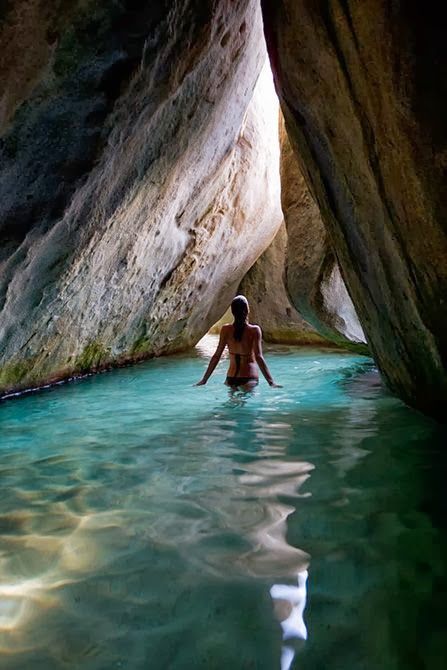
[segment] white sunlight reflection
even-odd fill
[[[268,110],[268,118],[272,124],[275,124],[275,129],[279,128],[279,101],[276,93],[269,59],[267,58],[258,79],[257,86],[261,88],[263,99],[263,108]],[[278,138],[278,151],[279,149],[279,136]]]
[[[279,612],[285,612],[289,615],[280,621],[282,632],[283,641],[286,642],[290,640],[307,640],[307,629],[303,618],[307,597],[307,593],[306,584],[308,576],[307,569],[298,573],[298,586],[294,586],[283,584],[274,584],[270,590],[270,594],[274,602],[277,606],[276,610]],[[282,648],[281,661],[281,670],[289,670],[295,657],[295,649],[289,645],[284,644]]]
[[[296,654],[296,644],[307,640],[308,632],[303,618],[306,605],[309,555],[297,548],[290,545],[287,540],[287,519],[297,508],[278,501],[279,496],[302,498],[310,497],[311,493],[299,493],[300,489],[310,476],[315,465],[305,461],[297,462],[286,462],[273,459],[263,459],[246,465],[247,473],[239,478],[246,485],[256,487],[257,495],[270,501],[268,505],[268,513],[250,535],[255,549],[250,554],[252,571],[256,574],[268,574],[270,569],[272,575],[279,570],[285,575],[297,577],[297,585],[276,583],[269,589],[275,615],[282,629],[281,670],[290,670]]]
[[[70,581],[62,578],[58,579],[55,573],[51,573],[45,576],[19,580],[14,583],[8,583],[0,584],[0,631],[11,632],[18,629],[22,624],[30,618],[30,614],[33,604],[44,608],[52,605],[48,592],[66,584]]]
[[[287,519],[296,509],[291,505],[279,502],[278,496],[299,497],[308,497],[309,494],[299,494],[298,490],[310,476],[314,466],[310,463],[304,461],[295,463],[282,462],[274,459],[264,459],[246,465],[246,473],[238,478],[245,487],[253,487],[256,491],[256,495],[267,502],[264,505],[264,513],[259,521],[247,534],[252,543],[253,549],[240,558],[238,562],[243,563],[248,572],[257,576],[261,575],[274,577],[279,574],[294,576],[300,571],[305,569],[310,558],[304,551],[289,544],[286,537],[287,529]]]
[[[126,523],[118,512],[110,512],[75,516],[67,512],[67,516],[76,517],[76,524],[70,533],[58,538],[48,535],[40,535],[32,533],[23,536],[18,540],[11,540],[11,544],[16,552],[20,549],[44,553],[52,567],[31,578],[14,574],[13,567],[7,563],[7,551],[0,562],[0,572],[3,579],[0,583],[0,654],[20,650],[21,646],[20,633],[24,633],[36,617],[41,617],[45,611],[60,606],[59,590],[65,586],[75,582],[95,564],[107,563],[107,557],[102,554],[91,532],[122,526]]]

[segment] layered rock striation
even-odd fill
[[[445,188],[445,171],[447,162],[446,93],[445,67],[447,60],[442,4],[390,3],[379,0],[335,0],[329,3],[310,3],[303,0],[262,0],[265,33],[277,88],[291,141],[330,235],[345,280],[370,347],[389,386],[409,404],[442,418],[447,400],[447,303],[445,299],[447,286],[447,192]]]
[[[269,92],[252,93],[265,56],[259,6],[253,1],[120,2],[10,2],[4,11],[1,38],[2,67],[0,213],[0,391],[22,388],[80,372],[186,347],[196,341],[223,312],[242,277],[271,240],[281,222],[278,212],[278,153],[276,128],[260,98]],[[35,56],[20,57],[29,45]]]

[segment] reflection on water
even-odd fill
[[[245,486],[250,497],[250,489],[254,488],[253,495],[266,502],[263,515],[257,523],[251,522],[250,527],[244,530],[246,537],[250,540],[252,549],[237,560],[239,564],[243,561],[247,571],[253,574],[273,577],[278,574],[287,575],[293,577],[308,564],[309,556],[303,551],[290,545],[286,538],[288,517],[295,511],[295,506],[279,502],[280,496],[299,497],[299,488],[306,481],[313,466],[305,462],[288,463],[266,458],[245,465],[245,473],[239,477],[239,482]]]
[[[225,366],[220,367],[206,387],[192,388],[206,365],[200,354],[161,359],[0,405],[0,665],[7,670],[112,669],[266,669],[403,670],[444,668],[446,567],[443,430],[385,394],[369,361],[352,355],[276,347],[268,359],[275,377],[285,388],[272,390],[262,383],[253,395],[230,398],[224,384]],[[200,345],[208,352],[216,342],[207,340]]]
[[[298,586],[292,586],[284,584],[274,584],[270,590],[270,594],[274,602],[275,608],[275,612],[281,624],[283,641],[286,643],[282,646],[281,658],[281,670],[289,670],[295,657],[295,650],[289,643],[294,640],[301,641],[307,640],[307,629],[303,617],[306,604],[307,593],[306,586],[308,575],[307,570],[299,571],[297,577]]]

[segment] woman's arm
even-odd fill
[[[224,325],[221,330],[220,335],[219,342],[215,352],[210,360],[209,364],[205,373],[203,377],[200,381],[195,384],[195,386],[205,385],[211,375],[214,371],[221,357],[223,352],[226,345],[226,328]]]
[[[254,347],[254,352],[256,361],[263,375],[270,386],[276,388],[281,388],[281,386],[275,383],[269,370],[266,362],[263,356],[262,347],[262,334],[261,330],[259,326],[257,326],[256,329]]]

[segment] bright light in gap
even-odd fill
[[[266,59],[262,69],[256,86],[259,87],[264,109],[268,118],[278,123],[279,108],[279,104],[274,85],[273,76],[268,57]]]

